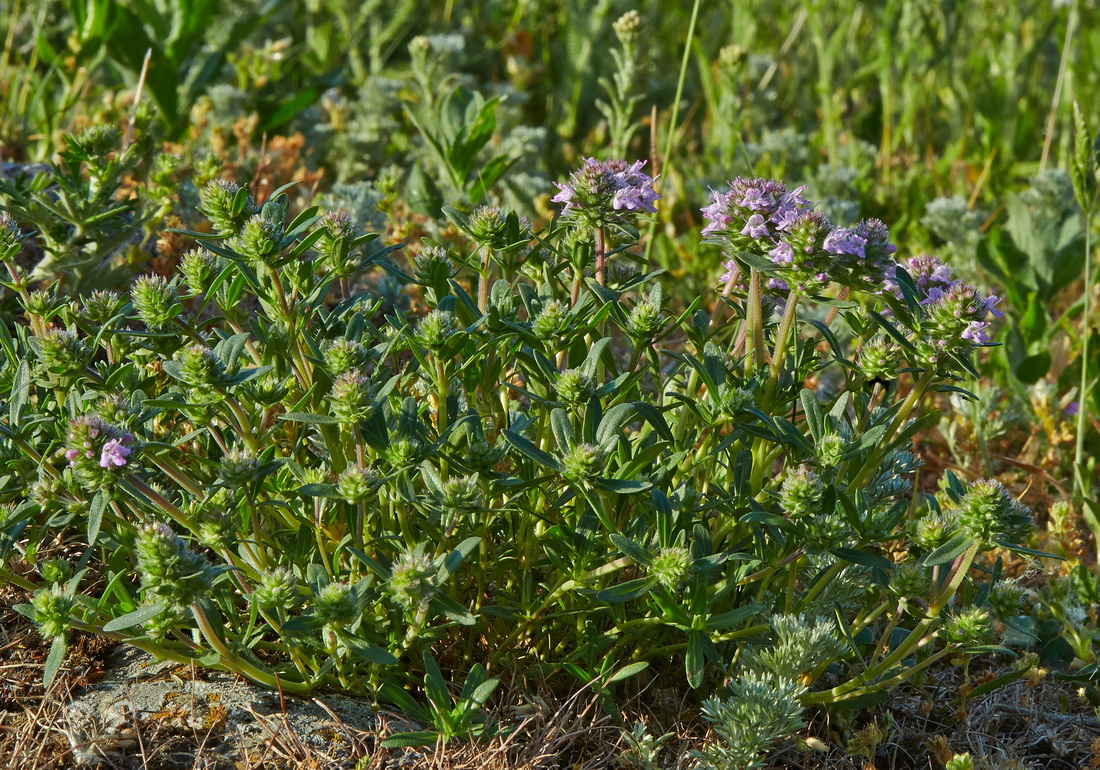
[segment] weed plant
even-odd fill
[[[72,629],[107,636],[175,661],[222,669],[291,693],[334,686],[395,703],[434,729],[393,738],[398,744],[480,733],[478,713],[504,673],[570,677],[607,695],[640,675],[678,676],[710,698],[703,709],[720,739],[699,760],[739,767],[800,725],[805,707],[871,703],[937,662],[995,649],[996,624],[1021,614],[990,552],[1027,549],[1032,515],[994,480],[964,484],[949,474],[942,497],[914,496],[912,442],[938,418],[921,412],[926,394],[961,390],[998,304],[930,256],[896,261],[887,226],[874,219],[837,229],[802,193],[773,180],[740,177],[715,192],[703,211],[708,251],[727,260],[724,284],[671,315],[664,272],[648,270],[635,248],[639,224],[657,211],[661,199],[642,162],[588,160],[557,188],[561,215],[542,231],[498,205],[443,210],[466,239],[452,248],[424,240],[400,263],[396,244],[381,248],[344,211],[292,210],[285,187],[260,202],[232,181],[217,178],[201,189],[200,208],[209,224],[172,276],[142,275],[127,292],[97,291],[67,299],[35,290],[15,258],[30,235],[5,215],[2,253],[23,317],[3,333],[4,420],[3,579],[34,593],[22,610],[54,641],[45,675],[55,675]],[[367,269],[384,269],[423,299],[425,313],[380,312],[381,300],[356,286]],[[73,562],[37,559],[40,547],[57,538],[83,543]],[[456,699],[447,686],[466,679]]]

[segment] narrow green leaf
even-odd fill
[[[43,673],[43,688],[48,691],[58,672],[61,666],[64,661],[67,649],[67,642],[65,636],[61,635],[53,638],[44,666]]]
[[[165,607],[164,603],[158,603],[141,607],[133,611],[113,619],[104,624],[103,630],[107,632],[121,631],[150,620],[158,616],[164,611]]]
[[[645,670],[650,664],[646,661],[640,661],[623,667],[616,671],[606,680],[606,684],[610,684],[633,677]]]

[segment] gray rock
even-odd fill
[[[368,702],[336,693],[321,693],[311,697],[282,696],[225,673],[192,668],[156,659],[135,649],[120,645],[107,662],[106,674],[66,705],[61,725],[72,747],[74,762],[82,767],[108,763],[115,767],[123,756],[156,749],[152,745],[168,736],[189,736],[194,747],[201,747],[202,759],[190,752],[185,767],[232,767],[237,759],[275,753],[324,758],[328,767],[351,767],[363,753],[364,737],[376,728],[378,721]]]

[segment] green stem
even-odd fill
[[[904,425],[913,409],[920,401],[935,375],[935,370],[930,367],[924,373],[912,389],[877,446],[847,486],[848,489],[857,489],[871,471],[879,468],[879,462],[886,452],[898,430]]]
[[[687,71],[691,55],[696,24],[702,0],[694,0],[681,63],[675,96],[673,100],[668,132],[660,168],[656,158],[652,159],[655,175],[662,171],[667,178],[672,167],[672,150]],[[650,223],[646,238],[645,260],[648,265],[651,253],[657,222],[655,217]]]
[[[1090,361],[1089,354],[1091,331],[1092,256],[1091,233],[1092,209],[1090,205],[1086,210],[1085,245],[1085,272],[1084,303],[1082,325],[1082,345],[1080,382],[1078,400],[1075,453],[1075,477],[1078,494],[1084,499],[1085,492],[1084,465],[1085,440],[1088,424],[1087,420],[1090,404],[1088,381],[1089,365]]]
[[[232,652],[221,638],[210,622],[201,606],[196,603],[191,605],[191,609],[200,631],[213,650],[221,657],[220,663],[230,670],[265,686],[297,693],[306,693],[312,688],[308,683],[282,679],[276,675],[269,674]]]
[[[774,391],[775,385],[778,381],[785,356],[786,348],[786,341],[797,314],[797,294],[791,293],[788,298],[778,331],[772,358],[771,366],[772,390]]]

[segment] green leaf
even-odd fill
[[[635,563],[648,566],[653,560],[652,554],[646,549],[629,538],[617,533],[609,534],[609,538],[616,547],[625,555],[631,558]]]
[[[705,664],[702,640],[702,632],[694,631],[689,634],[685,658],[685,670],[688,683],[692,689],[698,689],[702,684]]]
[[[1032,666],[1030,663],[1024,662],[1021,667],[980,685],[974,688],[967,696],[968,699],[973,699],[994,691],[1004,686],[1022,678],[1031,670]]]
[[[1029,385],[1034,384],[1044,377],[1051,367],[1052,361],[1051,352],[1044,350],[1038,353],[1026,357],[1013,366],[1013,374],[1022,382]]]
[[[65,658],[67,647],[66,637],[62,635],[53,638],[44,666],[43,673],[43,688],[48,691],[58,672]]]
[[[500,679],[495,677],[480,684],[469,697],[469,702],[480,708],[487,702],[500,683]]]
[[[645,670],[649,666],[649,662],[643,661],[630,664],[625,666],[616,671],[606,680],[606,684],[610,684],[633,677]]]
[[[976,541],[971,533],[964,531],[958,534],[922,558],[919,563],[922,568],[944,564],[952,561],[958,556],[967,550]]]
[[[537,447],[530,441],[524,437],[507,429],[502,431],[502,434],[509,443],[520,452],[541,465],[557,472],[561,472],[561,466],[557,460]]]
[[[831,553],[843,560],[851,563],[869,567],[875,569],[887,570],[891,569],[892,563],[884,556],[857,549],[841,547],[831,549]]]
[[[489,190],[517,160],[517,158],[502,156],[496,156],[483,166],[469,190],[468,194],[471,202],[475,203],[485,196]]]
[[[288,412],[278,416],[279,421],[287,421],[300,422],[310,424],[339,424],[339,419],[333,416],[299,412]]]
[[[161,614],[165,609],[165,603],[158,603],[151,605],[143,606],[133,611],[113,619],[104,624],[103,630],[107,632],[121,631],[150,620]]]
[[[438,584],[446,582],[450,577],[469,556],[476,551],[482,541],[482,537],[472,536],[463,541],[450,552],[444,560],[437,573],[436,579]]]
[[[760,605],[754,603],[717,615],[710,616],[707,620],[706,627],[707,630],[715,630],[734,627],[753,617],[760,612],[762,608]]]
[[[387,749],[395,749],[417,747],[424,747],[433,746],[437,744],[439,736],[439,731],[417,731],[411,732],[394,733],[380,742],[381,747]]]
[[[592,482],[599,490],[620,494],[633,494],[645,491],[652,487],[651,482],[646,482],[616,479],[598,478]]]
[[[596,595],[596,600],[612,603],[619,603],[631,601],[644,595],[658,584],[656,578],[650,577],[644,577],[631,580],[611,586],[600,591]]]
[[[424,689],[429,700],[442,717],[449,712],[453,705],[446,683],[435,659],[428,650],[424,650],[422,654],[423,663],[425,670]]]
[[[87,522],[87,535],[89,548],[95,545],[101,527],[104,514],[109,498],[109,496],[106,490],[100,489],[93,498],[90,507]]]
[[[839,710],[860,710],[870,708],[883,702],[891,694],[890,690],[883,689],[883,690],[874,691],[846,699],[834,702],[829,704],[831,708]]]
[[[342,634],[341,639],[355,656],[368,663],[378,665],[397,665],[398,661],[396,657],[381,647],[361,640],[349,634]]]
[[[9,415],[9,425],[15,428],[21,424],[23,409],[29,399],[30,386],[31,382],[30,373],[28,362],[24,359],[20,361],[11,382],[10,390]]]
[[[800,393],[800,398],[806,418],[807,425],[815,442],[820,442],[824,433],[824,419],[819,401],[814,393],[807,389],[802,389]]]

